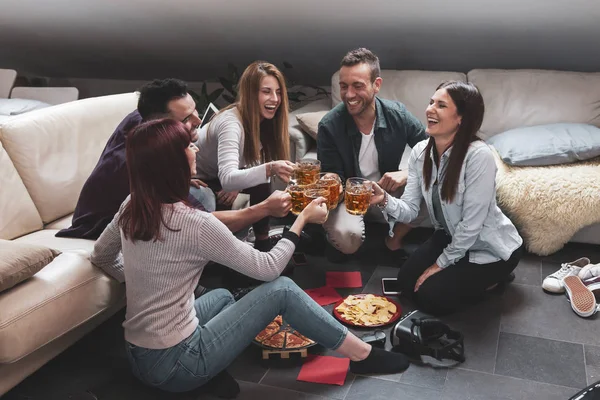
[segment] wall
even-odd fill
[[[280,65],[286,60],[294,66],[287,76],[299,82],[327,85],[343,54],[351,48],[366,46],[379,53],[384,68],[468,71],[473,68],[537,68],[600,72],[600,1],[593,0],[375,0],[352,3],[346,0],[306,0],[296,1],[274,0],[103,0],[3,0],[0,16],[0,66],[39,76],[131,80],[145,80],[157,77],[176,76],[189,81],[201,81],[225,74],[228,61],[242,67],[256,59],[265,59]]]

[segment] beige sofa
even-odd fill
[[[58,257],[31,278],[0,293],[0,396],[43,365],[124,306],[124,287],[90,263],[88,257],[95,242],[88,240],[58,238],[54,236],[58,230],[69,225],[82,186],[94,167],[107,140],[121,120],[136,107],[137,97],[134,92],[75,101],[23,114],[0,124],[0,239],[39,244],[62,251]]]
[[[600,73],[584,73],[537,70],[510,70],[476,69],[467,73],[449,72],[382,70],[383,84],[379,96],[383,98],[397,100],[405,104],[408,110],[425,123],[425,109],[437,85],[445,80],[459,80],[471,82],[477,85],[484,98],[486,110],[480,136],[484,139],[513,128],[562,122],[585,123],[600,127]],[[304,132],[296,120],[295,115],[328,110],[341,102],[339,87],[339,73],[335,72],[331,81],[331,98],[310,103],[294,111],[290,117],[291,159],[298,160],[308,157],[316,158],[316,144],[314,139]],[[543,256],[559,249],[562,245],[552,235],[565,235],[559,224],[549,224],[544,235],[534,239],[538,232],[528,235],[527,229],[535,229],[535,221],[525,221],[519,227],[525,230],[525,236],[532,236],[528,249]],[[600,207],[596,212],[589,210],[590,224],[574,231],[565,241],[600,244]],[[577,180],[577,171],[566,170],[564,179]],[[406,167],[410,149],[406,149],[400,167]],[[504,178],[496,180],[501,194]],[[558,222],[570,218],[568,214],[557,218]],[[499,175],[507,170],[499,165]],[[554,216],[553,209],[544,214]],[[580,185],[587,185],[582,177]]]

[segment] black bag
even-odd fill
[[[390,340],[394,351],[400,352],[406,355],[414,362],[430,365],[436,367],[445,367],[452,366],[465,361],[464,352],[464,338],[460,332],[452,330],[449,326],[438,319],[420,311],[415,310],[402,317],[400,321],[395,325],[390,336]]]

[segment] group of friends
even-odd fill
[[[308,337],[350,359],[350,370],[356,373],[400,373],[410,366],[408,359],[400,353],[384,351],[362,341],[315,302],[290,279],[281,275],[293,254],[306,224],[322,224],[330,251],[343,257],[357,251],[364,240],[364,219],[389,224],[385,247],[403,261],[397,273],[403,296],[411,298],[422,311],[437,315],[453,312],[481,299],[489,289],[510,279],[523,251],[523,242],[515,227],[496,205],[495,164],[491,149],[476,136],[484,118],[484,100],[475,85],[456,81],[442,83],[434,90],[426,111],[426,127],[399,102],[376,97],[383,83],[377,56],[365,48],[348,51],[341,63],[339,81],[342,103],[333,108],[318,124],[317,149],[322,171],[337,173],[342,180],[360,176],[372,181],[371,207],[365,217],[350,215],[343,206],[328,212],[326,199],[319,198],[309,203],[275,245],[269,239],[269,218],[287,216],[292,204],[288,193],[270,190],[272,177],[289,183],[296,165],[289,161],[288,100],[284,76],[273,64],[257,61],[247,67],[240,79],[236,102],[217,113],[204,128],[185,82],[174,79],[156,80],[140,88],[137,109],[125,117],[108,141],[98,163],[82,189],[71,227],[58,232],[57,236],[97,239],[90,261],[126,286],[127,306],[124,327],[127,353],[134,375],[144,383],[170,392],[185,392],[201,388],[234,398],[240,388],[225,369],[277,315]],[[227,289],[213,289],[197,297],[195,293],[201,274],[210,261],[262,282],[237,301]],[[436,231],[410,255],[402,255],[403,238],[411,228],[429,217]],[[253,246],[237,238],[234,233],[252,225],[256,238]],[[250,206],[239,210],[229,209],[241,191],[250,194]],[[407,170],[398,170],[406,145],[412,148]]]

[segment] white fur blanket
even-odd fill
[[[548,255],[561,249],[577,231],[586,226],[600,222],[600,158],[570,164],[539,167],[515,167],[506,165],[496,153],[496,162],[498,169],[496,179],[498,204],[520,231],[528,251],[540,255]]]

